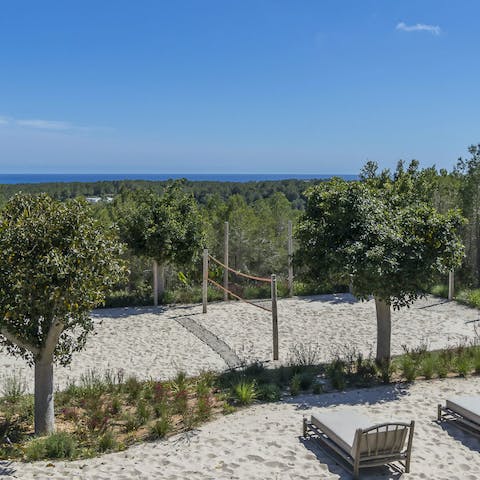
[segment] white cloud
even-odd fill
[[[20,126],[25,127],[41,129],[50,130],[61,131],[70,130],[75,127],[68,122],[60,121],[55,121],[36,119],[25,119],[21,120],[16,120],[15,123]]]
[[[418,23],[414,25],[408,25],[403,22],[401,22],[396,25],[396,30],[408,32],[426,32],[430,33],[434,35],[440,35],[442,29],[438,26]]]

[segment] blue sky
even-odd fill
[[[393,167],[399,159],[418,158],[423,166],[435,165],[450,169],[469,144],[480,142],[479,121],[480,92],[478,59],[480,2],[473,0],[405,0],[401,1],[371,0],[291,0],[93,1],[3,0],[0,12],[0,172],[59,173],[174,173],[357,173],[366,159],[375,160],[382,166]]]

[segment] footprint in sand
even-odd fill
[[[265,459],[263,457],[255,455],[248,455],[247,454],[246,459],[250,461],[261,462],[261,463],[265,462]]]

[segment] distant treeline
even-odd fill
[[[197,201],[202,205],[206,204],[212,195],[217,196],[222,200],[226,200],[233,195],[240,195],[250,204],[258,200],[270,197],[276,193],[283,193],[294,209],[303,209],[304,203],[303,193],[307,186],[322,180],[309,180],[289,179],[283,180],[248,182],[189,181],[183,179],[184,187],[187,191],[192,192]],[[63,200],[80,196],[89,197],[96,196],[100,197],[116,195],[128,191],[142,189],[149,189],[161,194],[170,181],[124,180],[119,181],[104,181],[84,183],[80,182],[63,183],[59,182],[51,183],[21,184],[0,184],[0,201],[3,205],[12,195],[20,191],[27,193],[47,193],[55,199]]]

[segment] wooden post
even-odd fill
[[[290,219],[288,222],[288,283],[289,297],[293,297],[293,280],[294,276],[293,271],[293,233],[292,222]]]
[[[202,292],[203,314],[207,313],[208,288],[208,267],[209,269],[208,249],[204,249],[203,252],[203,275]]]
[[[158,264],[156,260],[154,260],[153,263],[153,287],[154,307],[158,306]]]
[[[273,343],[273,360],[279,360],[279,353],[278,330],[278,323],[277,300],[277,292],[276,275],[272,273],[271,278],[271,287],[272,309],[272,321]]]
[[[449,280],[448,299],[449,301],[453,300],[454,294],[454,270],[451,270],[449,273]]]
[[[229,259],[229,223],[227,220],[224,225],[224,263],[226,267],[224,270],[224,289],[225,287],[224,296],[224,301],[228,301],[229,297],[227,291],[225,291],[229,289],[229,277],[228,273]]]
[[[165,293],[165,266],[166,265],[162,264],[157,266],[158,276],[158,288],[157,286],[159,300],[160,299],[162,299]]]

